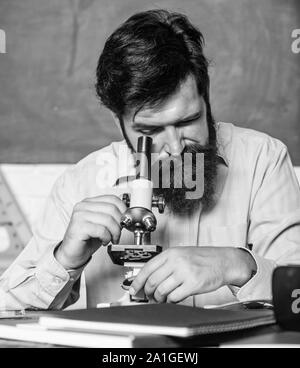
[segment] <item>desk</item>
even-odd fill
[[[292,331],[288,331],[282,330],[277,324],[272,326],[268,326],[246,331],[242,331],[238,333],[224,334],[225,335],[215,336],[212,340],[212,342],[216,342],[219,346],[224,347],[233,347],[242,346],[246,347],[250,345],[259,345],[263,347],[263,345],[272,345],[276,346],[285,345],[285,346],[292,345],[297,345],[300,349],[300,332]]]
[[[277,347],[281,346],[298,345],[300,348],[300,332],[290,331],[285,331],[281,329],[276,325],[272,325],[253,329],[230,333],[219,334],[188,339],[173,338],[165,336],[140,337],[136,342],[136,347],[141,348],[145,348],[149,347],[153,349],[160,348],[172,348],[189,347],[193,348],[210,346],[215,347],[244,347],[256,345],[263,347],[264,345]],[[27,342],[3,339],[0,339],[0,348],[44,348],[63,347],[50,344],[44,344],[32,342]],[[37,321],[37,316],[32,317],[32,322]],[[39,316],[40,312],[36,314]]]

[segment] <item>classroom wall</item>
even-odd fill
[[[136,11],[162,7],[186,13],[206,36],[206,54],[211,59],[212,93],[213,110],[217,119],[264,131],[282,140],[288,147],[295,165],[300,165],[300,113],[299,109],[300,69],[299,54],[293,54],[291,47],[293,29],[300,28],[300,0],[165,0],[159,1],[139,0],[0,0],[0,28],[6,31],[6,54],[0,54],[0,163],[74,163],[87,154],[121,137],[110,116],[109,112],[99,105],[94,92],[94,72],[99,54],[107,37],[119,24]]]

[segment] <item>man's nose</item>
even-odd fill
[[[165,146],[165,151],[170,155],[176,157],[176,156],[180,156],[184,148],[184,144],[182,141],[177,128],[173,126],[167,126],[165,129],[166,136],[165,134],[166,141]]]

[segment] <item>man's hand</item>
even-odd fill
[[[238,248],[224,247],[173,247],[163,252],[145,264],[131,285],[130,293],[134,294],[143,288],[149,300],[153,300],[158,303],[169,302],[177,303],[192,295],[205,293],[216,290],[225,285],[243,286],[251,277],[252,273],[256,268],[255,261],[249,253]]]
[[[75,205],[73,211],[69,225],[66,232],[62,243],[55,252],[55,257],[66,269],[77,268],[85,264],[94,252],[102,245],[106,245],[111,241],[114,243],[118,243],[121,234],[120,221],[121,215],[126,211],[126,207],[122,200],[116,196],[112,195],[106,195],[87,199]]]

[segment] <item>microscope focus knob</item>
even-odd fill
[[[121,221],[120,223],[121,227],[129,228],[132,224],[132,218],[126,214],[123,217],[122,215]]]
[[[153,196],[152,205],[153,207],[157,207],[160,214],[161,212],[161,215],[164,211],[165,207],[165,200],[163,195],[159,195],[157,196]]]
[[[143,219],[144,225],[147,231],[151,232],[155,230],[156,228],[156,224],[152,217],[147,217]]]

